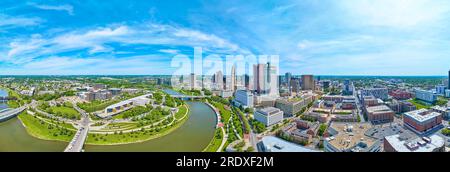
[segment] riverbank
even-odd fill
[[[139,143],[147,141],[161,137],[171,133],[177,129],[185,123],[189,117],[189,109],[187,105],[182,105],[184,106],[180,108],[186,108],[179,111],[184,114],[183,116],[179,115],[173,115],[180,117],[180,118],[173,121],[171,125],[167,125],[163,127],[158,131],[154,130],[142,130],[134,132],[129,133],[105,134],[89,134],[86,144],[91,145],[122,145],[126,144]],[[72,138],[76,131],[72,129],[74,127],[67,126],[71,124],[62,124],[64,123],[56,124],[46,119],[39,118],[32,115],[27,114],[27,112],[22,112],[18,117],[28,134],[36,138],[43,140],[51,141],[55,141],[70,142]]]
[[[214,152],[221,151],[220,149],[222,148],[226,141],[226,134],[224,128],[223,130],[223,126],[220,111],[215,107],[207,101],[204,103],[207,104],[214,112],[216,116],[216,127],[215,131],[214,136],[209,143],[208,146],[205,147],[202,152]]]
[[[29,114],[25,111],[18,115],[18,117],[22,125],[26,130],[28,134],[34,137],[42,140],[55,141],[69,142],[72,138],[74,135],[76,131],[75,131],[68,126],[66,126],[70,124],[55,124],[46,120]]]
[[[171,133],[180,127],[189,119],[190,113],[190,109],[186,105],[182,105],[187,109],[185,110],[180,110],[180,112],[185,112],[184,116],[181,117],[181,119],[176,119],[171,125],[163,127],[159,131],[146,129],[138,131],[127,133],[122,133],[118,132],[118,134],[89,134],[88,138],[86,142],[87,145],[105,145],[107,146],[120,145],[138,143],[149,141],[155,139],[162,137]]]

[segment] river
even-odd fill
[[[139,143],[111,146],[103,146],[85,145],[85,152],[171,152],[176,152],[180,151],[187,152],[200,152],[208,145],[214,134],[216,117],[213,110],[209,106],[202,102],[187,102],[190,109],[190,117],[182,126],[169,134],[162,137]],[[0,123],[0,152],[62,152],[68,143],[56,141],[46,141],[35,138],[28,134],[18,118],[14,118],[6,122]]]

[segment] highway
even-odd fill
[[[82,152],[84,144],[87,138],[89,130],[89,125],[90,121],[89,117],[85,111],[81,109],[75,104],[73,106],[75,110],[77,110],[81,115],[81,119],[79,125],[81,127],[79,127],[77,132],[70,143],[69,144],[64,151],[65,152]]]

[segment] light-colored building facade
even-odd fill
[[[324,143],[324,148],[326,152],[379,152],[381,149],[381,145],[380,141],[374,138],[366,136],[365,133],[373,126],[368,123],[352,123],[332,122],[328,129],[328,133],[329,137],[325,138]]]
[[[295,114],[299,112],[309,104],[314,101],[314,100],[313,96],[312,96],[307,95],[300,98],[295,98],[291,99],[283,98],[277,99],[275,103],[275,107],[278,108],[283,111],[285,116],[288,117],[294,116]]]
[[[237,90],[235,94],[235,99],[233,100],[239,104],[238,106],[242,105],[244,107],[252,108],[254,104],[254,98],[253,94],[249,91],[245,90]]]
[[[266,125],[267,126],[271,126],[280,122],[283,120],[283,111],[280,110],[280,109],[272,107],[268,107],[261,109],[257,110],[254,114],[254,118],[258,121]]]
[[[386,88],[368,88],[361,90],[361,94],[364,96],[374,96],[376,98],[384,100],[388,99],[388,89]]]
[[[418,89],[416,89],[415,92],[415,97],[418,99],[429,103],[433,103],[437,101],[437,97],[439,97],[431,91],[424,90]]]

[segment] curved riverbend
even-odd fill
[[[135,143],[123,145],[108,146],[86,145],[84,149],[88,152],[91,151],[95,152],[98,151],[125,152],[132,151],[141,152],[176,151],[199,152],[203,150],[208,144],[214,134],[216,118],[213,110],[204,103],[200,102],[187,102],[191,113],[188,120],[184,124],[174,131],[162,137],[139,143]],[[66,142],[40,140],[29,135],[17,117],[5,122],[0,123],[0,152],[12,151],[15,152],[25,151],[52,152],[62,152],[67,144]]]

